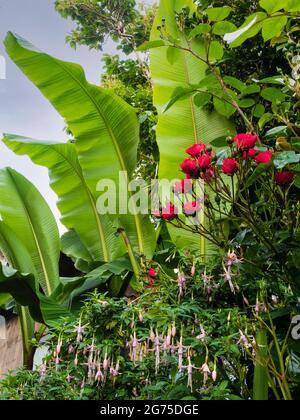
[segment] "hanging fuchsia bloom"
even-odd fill
[[[173,203],[168,203],[167,206],[162,209],[162,218],[167,221],[171,221],[176,218],[178,213],[178,209],[176,207]]]
[[[283,185],[291,184],[293,182],[295,175],[295,174],[289,171],[284,171],[280,172],[277,172],[275,175],[275,181],[277,184],[282,186]]]
[[[206,151],[206,145],[204,144],[195,144],[193,145],[187,149],[186,148],[186,153],[193,157],[199,157],[202,152]]]
[[[186,278],[184,273],[183,272],[179,272],[178,275],[178,279],[179,295],[181,296],[183,295],[183,291],[185,288],[186,282]]]
[[[227,175],[232,176],[239,171],[239,167],[238,163],[235,159],[229,158],[227,159],[225,159],[222,166],[222,172]]]
[[[190,179],[184,179],[175,183],[173,188],[175,193],[177,194],[186,193],[186,194],[192,192],[193,185],[193,181]]]
[[[211,373],[208,365],[206,361],[202,366],[200,370],[203,374],[203,381],[204,385],[205,385],[208,379],[208,375]]]
[[[256,145],[258,138],[256,135],[248,134],[240,133],[242,134],[238,134],[234,139],[234,142],[236,145],[238,149],[248,150],[254,148],[255,144]]]
[[[272,151],[267,150],[269,151],[266,151],[262,152],[255,156],[255,160],[257,164],[267,164],[271,162],[273,154]]]
[[[213,382],[216,382],[217,378],[217,371],[214,369],[212,373],[212,378]]]
[[[188,202],[184,204],[184,209],[183,209],[186,216],[194,216],[200,211],[201,207],[198,201],[191,201],[193,202]]]

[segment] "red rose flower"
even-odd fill
[[[225,159],[222,166],[222,171],[224,174],[232,176],[239,171],[239,167],[238,163],[235,159],[229,158],[227,159]]]
[[[244,152],[243,155],[243,159],[246,160],[249,158],[250,159],[254,159],[256,155],[257,151],[257,150],[253,148],[249,150]]]
[[[206,145],[204,144],[195,144],[193,145],[187,149],[186,148],[186,153],[193,157],[197,157],[200,156],[201,153],[206,150]]]
[[[281,172],[277,172],[275,175],[275,182],[279,185],[283,185],[290,184],[293,182],[295,175],[295,174],[289,171],[283,171]]]
[[[197,163],[195,160],[189,159],[185,159],[181,165],[180,166],[180,167],[185,174],[191,175],[195,176],[197,174],[198,170]]]
[[[159,210],[153,210],[151,213],[153,217],[157,218],[161,218],[161,214]]]
[[[204,154],[198,158],[198,164],[200,168],[200,169],[205,170],[209,168],[211,163],[210,156],[208,154]]]
[[[148,277],[152,278],[156,278],[157,277],[157,273],[155,269],[154,268],[150,268],[148,272]]]
[[[176,194],[185,193],[190,193],[192,190],[193,184],[191,179],[184,179],[175,183],[173,189]]]
[[[246,149],[246,150],[250,149],[254,147],[258,139],[258,138],[256,135],[248,134],[241,133],[243,134],[238,134],[234,139],[234,143],[235,143],[238,149]]]
[[[199,203],[200,202],[194,201],[190,202],[188,202],[184,204],[184,211],[185,215],[190,216],[192,216],[199,211],[201,207]]]
[[[272,151],[267,150],[269,151],[262,152],[255,156],[256,163],[259,164],[266,164],[271,162],[273,154]]]
[[[176,207],[173,203],[169,203],[167,206],[162,209],[162,218],[167,221],[170,221],[176,218],[178,213],[178,209]]]

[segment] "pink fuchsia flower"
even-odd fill
[[[184,211],[185,215],[189,216],[193,216],[198,212],[200,211],[201,207],[198,201],[191,201],[193,202],[188,202],[184,204]]]
[[[196,160],[190,159],[185,159],[180,166],[181,170],[186,174],[192,176],[196,176],[198,172],[198,168]]]
[[[193,192],[192,191],[193,185],[193,181],[190,179],[184,179],[175,183],[173,189],[176,194],[187,193]]]
[[[198,143],[200,144],[195,144],[191,146],[187,149],[186,148],[186,153],[193,157],[199,157],[202,152],[206,151],[206,145],[204,144]]]
[[[239,167],[238,163],[235,159],[229,158],[227,159],[225,159],[222,166],[222,172],[227,175],[232,176],[239,171]]]
[[[205,155],[201,155],[198,159],[198,165],[201,170],[206,170],[210,167],[211,161],[211,159],[209,155],[207,154],[203,154]]]
[[[256,135],[241,133],[242,134],[238,134],[234,139],[234,142],[236,145],[238,149],[248,150],[254,148],[255,144],[256,145],[258,138]]]
[[[295,174],[289,171],[280,171],[282,172],[277,172],[275,175],[275,181],[277,184],[282,186],[283,185],[291,184],[293,182],[295,175]]]
[[[162,209],[162,218],[167,221],[171,221],[176,218],[178,213],[178,209],[176,207],[173,203],[168,203],[167,206]]]
[[[179,295],[182,296],[183,294],[183,290],[185,289],[186,283],[186,277],[184,273],[183,272],[179,272],[178,275],[178,279]]]
[[[206,361],[199,370],[203,373],[203,381],[204,385],[205,385],[208,379],[208,375],[211,373],[208,365]]]
[[[262,152],[255,156],[255,160],[257,164],[267,164],[271,162],[273,154],[272,151],[267,150],[269,151],[266,151]]]

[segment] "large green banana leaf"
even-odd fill
[[[139,141],[139,126],[135,111],[121,99],[116,96],[109,91],[90,84],[87,82],[82,68],[78,65],[61,61],[39,51],[26,41],[8,32],[5,42],[6,50],[11,58],[52,104],[65,120],[76,139],[76,149],[85,180],[96,201],[98,199],[97,184],[102,179],[107,179],[115,181],[118,187],[119,171],[127,172],[129,180],[135,168],[137,159],[137,149]],[[155,246],[155,232],[148,216],[134,215],[120,217],[120,225],[125,228],[127,234],[135,250],[140,253],[151,257]]]
[[[46,141],[35,140],[23,137],[5,134],[2,141],[15,153],[21,155],[28,155],[34,163],[44,166],[48,168],[51,186],[58,197],[58,201],[57,205],[61,215],[61,221],[67,229],[72,230],[76,232],[85,248],[85,254],[83,259],[87,261],[109,261],[125,253],[125,250],[121,248],[122,243],[120,238],[116,237],[114,228],[111,219],[106,215],[100,216],[97,210],[95,199],[88,186],[83,176],[81,167],[79,163],[74,143],[57,143]],[[73,257],[82,258],[82,251],[72,246]],[[72,241],[74,246],[76,241]]]
[[[59,232],[53,215],[49,207],[44,199],[35,187],[25,178],[20,174],[14,170],[9,168],[0,169],[0,212],[1,218],[5,225],[9,227],[24,246],[30,256],[33,267],[32,270],[36,278],[36,285],[41,285],[45,294],[50,295],[59,284],[58,264],[60,252]],[[28,267],[24,267],[25,272],[30,272]]]
[[[158,111],[157,140],[160,152],[160,166],[159,177],[171,180],[184,177],[180,172],[179,166],[185,157],[185,149],[194,143],[204,142],[209,143],[216,138],[226,135],[232,131],[232,126],[226,118],[215,112],[209,112],[195,106],[192,97],[178,101],[164,113],[164,107],[170,99],[176,88],[180,87],[187,88],[191,84],[197,84],[205,77],[206,65],[188,52],[177,51],[176,60],[171,64],[168,60],[166,47],[151,49],[151,72],[154,88],[154,103]],[[165,18],[166,31],[184,47],[187,47],[187,42],[183,33],[179,31],[176,21],[176,12],[180,12],[184,6],[189,7],[191,14],[197,10],[192,0],[161,0],[156,18],[153,27],[151,39],[156,40],[160,39],[160,33],[156,28],[162,24],[162,18]],[[198,249],[201,253],[205,253],[205,241],[202,240],[200,245],[198,236],[169,226],[170,234],[176,245],[182,248]],[[193,49],[200,55],[204,54],[204,43],[200,40],[192,43]]]

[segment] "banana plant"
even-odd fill
[[[161,0],[152,30],[149,48],[152,48],[150,54],[151,72],[154,88],[154,103],[158,112],[157,139],[160,152],[160,177],[171,180],[183,178],[178,166],[183,159],[184,150],[194,143],[208,143],[217,138],[228,135],[234,130],[228,119],[214,111],[210,112],[196,106],[191,96],[176,102],[166,111],[166,106],[177,88],[189,89],[193,85],[197,85],[206,75],[207,66],[188,52],[163,45],[159,28],[163,21],[169,36],[176,40],[177,44],[184,48],[188,47],[188,36],[180,29],[176,20],[176,13],[181,12],[184,7],[189,8],[190,16],[197,11],[196,6],[192,0]],[[168,225],[169,231],[173,240],[179,248],[195,249],[205,256],[209,244],[202,237],[200,245],[197,236]],[[200,38],[191,42],[191,48],[201,56],[205,55],[204,41]]]
[[[115,182],[117,197],[119,193],[119,174],[125,187],[132,176],[137,162],[137,149],[139,141],[139,125],[135,111],[124,101],[109,91],[88,83],[80,65],[64,62],[39,51],[25,40],[9,32],[5,40],[7,53],[23,72],[40,90],[65,120],[75,139],[74,145],[60,145],[19,139],[16,143],[25,143],[21,146],[7,141],[7,145],[14,145],[15,151],[28,154],[33,160],[49,168],[52,187],[59,197],[59,204],[62,215],[62,221],[69,228],[74,229],[93,257],[107,262],[122,254],[122,246],[115,241],[114,234],[118,228],[124,228],[135,254],[142,255],[151,258],[155,248],[155,230],[148,215],[134,214],[119,215],[115,217],[105,217],[96,214],[95,204],[99,196],[97,185],[101,179],[108,179]],[[76,204],[80,198],[80,194],[75,189],[79,182],[82,193],[82,211],[74,216],[71,201],[75,198]],[[88,233],[82,230],[92,212],[91,222],[93,225]],[[56,151],[65,147],[64,154]]]
[[[2,221],[0,223],[0,248],[7,262],[22,273],[30,274],[30,283],[35,290],[42,289],[45,296],[50,296],[59,284],[58,264],[60,252],[59,232],[53,214],[45,201],[38,191],[26,178],[9,168],[0,169],[0,213]],[[28,307],[24,306],[22,299],[18,299],[17,311],[19,315],[23,344],[24,365],[31,365],[33,350],[30,342],[34,334],[34,322],[29,313]],[[0,293],[12,293],[6,288],[0,287]]]

